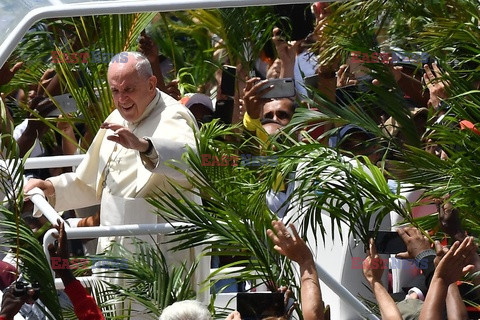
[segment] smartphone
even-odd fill
[[[288,30],[290,35],[288,38],[290,40],[302,40],[306,38],[309,34],[313,32],[314,28],[314,22],[315,18],[312,12],[310,3],[305,3],[303,4],[294,4],[278,5],[274,6],[274,12],[280,17],[286,17],[289,19],[279,19],[278,24],[279,28],[283,30]]]
[[[236,71],[236,67],[228,65],[224,65],[222,68],[221,90],[222,93],[229,96],[233,97],[235,94],[235,83]]]
[[[262,95],[262,98],[283,98],[294,97],[296,93],[295,88],[294,80],[291,78],[278,78],[276,79],[269,79],[268,82],[259,88],[260,91],[268,88],[272,86],[274,87],[271,90]]]
[[[362,94],[357,84],[352,84],[342,87],[336,88],[336,100],[338,105],[344,106],[348,106],[361,97]]]
[[[317,87],[317,84],[319,79],[318,74],[313,74],[315,75],[308,76],[304,78],[304,80],[305,86],[309,86],[315,88]]]
[[[396,231],[378,231],[377,235],[375,239],[375,245],[378,253],[383,254],[396,254],[402,252],[406,252],[407,248],[403,240]],[[375,232],[371,231],[373,235],[373,233]]]
[[[215,111],[212,118],[218,118],[225,124],[231,124],[232,120],[234,104],[234,100],[230,98],[226,100],[217,100],[215,107]]]
[[[317,89],[319,77],[318,78],[318,74],[313,74],[315,75],[308,76],[304,78],[304,84],[307,90],[307,92],[308,98],[313,99],[313,93],[315,89]]]
[[[77,112],[78,108],[75,100],[72,96],[72,95],[68,93],[66,94],[59,95],[57,96],[53,96],[52,99],[61,108],[65,114]],[[61,109],[56,108],[47,115],[46,117],[57,117],[63,113],[59,110]]]
[[[237,293],[236,299],[237,301],[237,310],[241,315],[243,320],[259,320],[268,317],[280,317],[285,314],[284,295],[283,293],[259,292],[245,292],[241,293]]]
[[[276,56],[275,50],[275,46],[272,40],[270,38],[265,44],[263,47],[263,52],[267,58],[269,58],[273,61],[275,60]]]

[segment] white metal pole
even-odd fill
[[[78,279],[84,287],[90,287],[90,285],[92,282],[99,281],[99,278],[94,276],[84,276],[82,277],[76,277],[77,281]],[[55,288],[58,290],[63,290],[65,287],[62,280],[59,278],[55,278]]]
[[[65,156],[60,156],[38,157],[28,158],[25,163],[25,169],[33,169],[54,168],[67,167],[78,166],[85,156],[86,155],[63,155]]]
[[[47,219],[51,223],[55,225],[57,224],[57,220],[64,222],[63,218],[58,214],[46,200],[43,195],[42,195],[38,193],[35,193],[30,196],[30,200],[36,205],[39,210]],[[65,228],[69,228],[67,224],[65,224]]]
[[[130,236],[154,234],[166,234],[174,231],[175,227],[184,226],[192,226],[184,223],[162,223],[160,224],[142,224],[120,225],[109,226],[91,227],[68,228],[66,231],[68,239],[77,239],[94,238],[110,236]]]
[[[373,312],[360,301],[350,292],[341,284],[334,279],[329,273],[316,262],[316,267],[319,278],[324,283],[333,291],[340,297],[340,299],[348,304],[360,315],[370,320],[380,320]]]

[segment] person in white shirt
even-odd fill
[[[31,179],[25,187],[25,193],[35,187],[42,189],[56,210],[60,211],[101,204],[100,219],[86,218],[75,222],[80,226],[91,226],[99,220],[101,226],[141,223],[156,223],[161,222],[153,212],[153,208],[144,198],[156,191],[174,192],[167,179],[173,180],[181,185],[188,185],[186,177],[166,164],[172,160],[180,161],[187,145],[195,149],[194,131],[196,127],[195,120],[189,111],[177,101],[156,88],[156,78],[146,57],[136,52],[129,52],[127,63],[115,62],[115,56],[109,66],[108,79],[116,109],[108,117],[94,139],[85,158],[74,173],[67,173],[45,180]],[[114,239],[100,238],[97,251],[102,252]]]

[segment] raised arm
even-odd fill
[[[143,30],[139,40],[139,52],[143,53],[148,59],[151,65],[153,73],[157,79],[156,85],[159,90],[166,92],[168,88],[166,87],[160,65],[159,53],[157,45],[153,41]]]
[[[363,271],[364,275],[371,287],[377,301],[380,311],[382,320],[403,320],[400,312],[392,298],[381,282],[381,278],[383,274],[383,270],[381,265],[382,261],[377,253],[373,239],[370,239],[369,248],[366,259],[363,262]]]
[[[464,302],[462,298],[458,287],[456,283],[453,283],[449,285],[447,292],[446,304],[447,312],[447,319],[454,320],[465,320],[469,319],[467,310]]]
[[[80,320],[102,320],[105,318],[97,305],[93,297],[89,295],[85,289],[75,277],[69,268],[63,268],[63,266],[68,265],[63,263],[63,261],[68,260],[69,256],[68,249],[67,235],[64,228],[64,224],[62,221],[57,228],[59,232],[58,236],[58,245],[49,244],[48,251],[49,249],[51,260],[56,259],[62,261],[61,265],[62,267],[54,269],[57,275],[59,275],[65,286],[65,292],[72,302],[76,316]]]
[[[324,304],[322,298],[318,277],[313,256],[306,244],[300,236],[294,226],[290,224],[292,234],[288,231],[282,221],[273,221],[272,226],[275,231],[267,230],[267,234],[272,240],[274,244],[274,249],[283,255],[298,263],[300,267],[301,281],[301,293],[302,299],[301,304],[304,320],[324,320]]]
[[[419,319],[422,320],[438,320],[446,318],[444,312],[445,308],[446,298],[449,286],[458,280],[468,272],[472,271],[474,267],[469,262],[471,253],[476,249],[472,237],[467,237],[461,244],[457,241],[454,243],[438,264],[436,268],[431,282],[430,287],[421,311]],[[439,245],[437,242],[436,244],[437,248]]]

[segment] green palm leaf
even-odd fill
[[[158,318],[164,308],[177,301],[195,299],[195,293],[192,288],[192,278],[197,266],[197,262],[188,268],[185,264],[174,266],[168,265],[158,243],[154,246],[140,241],[134,241],[134,250],[127,250],[122,246],[115,243],[106,251],[105,255],[94,256],[95,259],[117,261],[115,267],[95,274],[109,278],[108,282],[93,283],[96,299],[107,317],[111,320],[112,308],[120,302],[123,304],[122,317],[128,317],[128,313],[132,311],[131,301],[135,301],[144,310],[154,318]]]
[[[0,228],[5,242],[3,246],[12,250],[15,254],[18,267],[28,281],[38,281],[40,285],[40,299],[44,304],[47,310],[45,313],[48,319],[62,319],[62,313],[57,296],[51,270],[41,244],[30,229],[21,218],[23,203],[23,169],[25,161],[30,153],[28,151],[24,158],[19,158],[17,144],[11,135],[3,133],[0,135],[2,143],[2,149],[1,158],[4,162],[0,164],[0,194],[6,195],[6,200],[0,204],[0,214],[2,218],[0,221]],[[12,125],[6,117],[2,117],[2,129]],[[0,113],[5,116],[5,109],[2,102],[0,105]],[[6,162],[6,166],[2,165]]]

